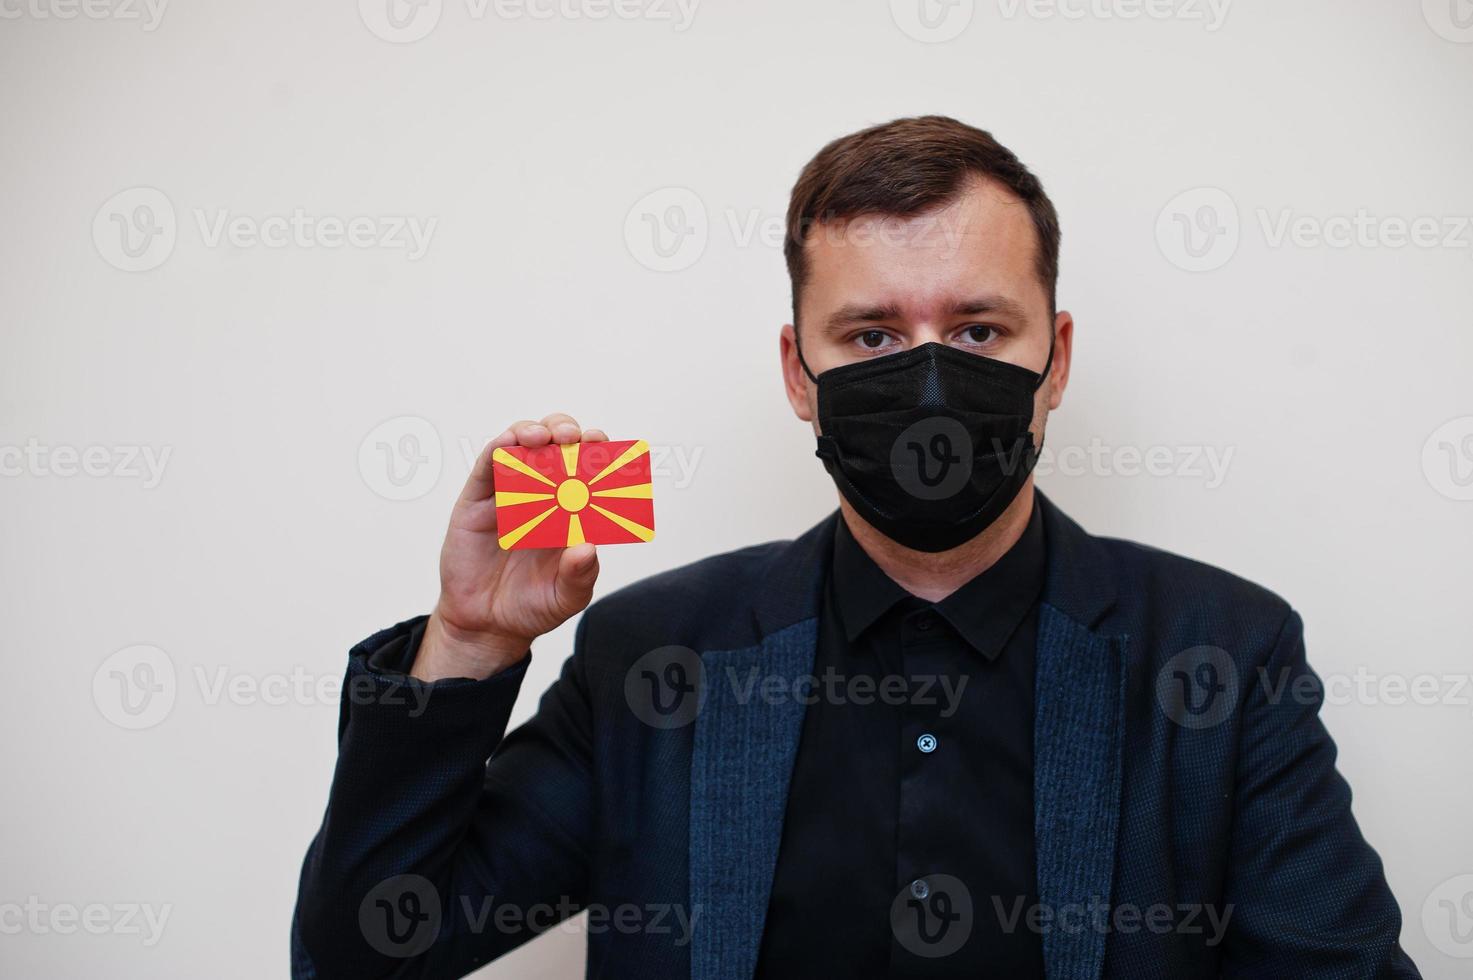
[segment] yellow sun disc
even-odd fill
[[[569,479],[559,484],[557,491],[557,500],[558,506],[567,511],[576,512],[585,508],[589,502],[589,489],[582,481],[575,479]]]

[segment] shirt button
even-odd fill
[[[933,627],[934,619],[930,615],[926,615],[919,618],[916,623],[916,628],[921,631],[928,631]]]
[[[918,899],[924,900],[929,895],[929,888],[926,882],[921,879],[916,879],[911,883],[910,890],[913,896]]]
[[[937,740],[933,734],[925,733],[918,738],[916,744],[920,752],[927,754],[934,752],[937,747]]]

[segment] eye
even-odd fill
[[[859,342],[864,347],[868,349],[877,349],[885,343],[887,336],[883,331],[877,330],[867,330],[858,335]]]
[[[970,324],[963,328],[961,333],[964,340],[973,344],[984,345],[999,338],[1000,332],[995,326],[984,324]]]

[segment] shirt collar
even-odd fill
[[[1041,510],[1035,498],[1030,518],[1020,539],[999,560],[932,607],[977,651],[989,659],[995,659],[1042,592],[1046,560],[1046,546]],[[847,640],[852,643],[898,604],[915,598],[881,570],[852,536],[841,514],[835,534],[832,567],[834,595]]]

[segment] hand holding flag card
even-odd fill
[[[650,448],[644,440],[572,443],[531,448],[518,446],[495,449],[492,458],[499,545],[503,550],[569,547],[580,543],[609,544],[651,541],[654,535]]]

